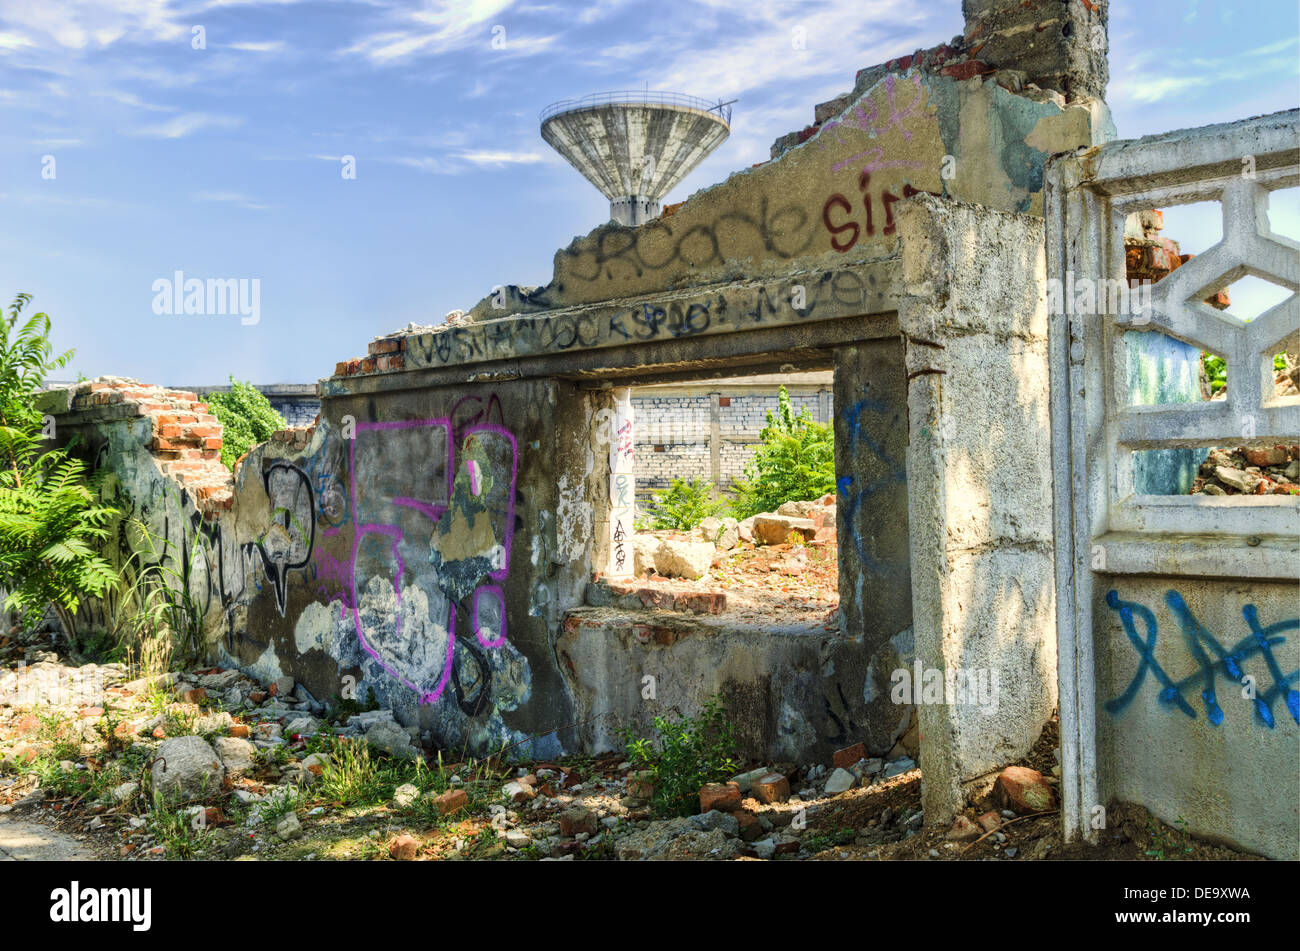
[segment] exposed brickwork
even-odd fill
[[[233,477],[221,462],[222,425],[195,393],[146,384],[127,378],[103,377],[70,387],[71,411],[93,414],[101,408],[123,407],[152,422],[152,435],[147,445],[162,473],[181,483],[194,499],[196,507],[207,517],[214,517],[217,512],[231,507],[233,500]]]
[[[1143,281],[1157,282],[1191,259],[1194,255],[1181,253],[1178,243],[1159,234],[1164,226],[1163,213],[1159,210],[1138,212],[1138,220],[1142,235],[1126,234],[1125,243],[1126,277],[1130,282]],[[1231,305],[1227,290],[1221,290],[1205,299],[1205,303],[1220,310],[1225,310]]]
[[[913,69],[943,75],[960,81],[973,80],[986,75],[1015,92],[1029,91],[1061,96],[1063,102],[1086,98],[1103,98],[1108,79],[1107,48],[1108,0],[963,0],[964,33],[944,43],[859,70],[852,91],[815,106],[813,124],[778,138],[771,147],[772,159],[814,136],[824,123],[842,113],[852,102],[889,74],[903,74]]]
[[[334,376],[352,376],[400,370],[404,368],[406,339],[403,332],[397,334],[375,339],[369,344],[367,357],[337,363]]]

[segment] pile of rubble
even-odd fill
[[[1212,449],[1200,467],[1191,490],[1191,494],[1222,495],[1269,495],[1273,494],[1300,495],[1300,445],[1258,448]]]
[[[714,567],[721,565],[733,551],[764,546],[795,545],[817,548],[836,544],[836,508],[834,496],[829,494],[817,500],[784,502],[775,512],[757,514],[740,521],[730,517],[706,517],[688,533],[644,532],[633,536],[633,571],[636,578],[655,574],[666,578],[701,579]]]

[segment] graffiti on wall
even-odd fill
[[[615,390],[615,406],[611,409],[604,409],[596,414],[596,441],[598,445],[608,445],[608,457],[610,476],[610,558],[608,572],[611,577],[627,577],[632,575],[631,541],[634,530],[635,503],[633,410],[630,389]]]
[[[873,279],[851,270],[826,270],[814,276],[747,287],[738,287],[686,301],[644,301],[611,309],[544,315],[521,315],[407,336],[405,349],[411,366],[443,365],[497,359],[522,353],[557,353],[637,342],[673,340],[705,334],[863,313],[871,299]]]
[[[515,436],[500,423],[489,421],[494,404],[477,408],[462,401],[450,416],[416,420],[359,423],[349,450],[350,505],[356,519],[350,557],[350,598],[352,618],[360,645],[385,671],[429,704],[441,698],[449,684],[466,714],[478,713],[489,694],[491,670],[483,652],[501,647],[508,639],[504,582],[507,578],[514,530],[518,453]],[[456,637],[458,615],[465,616],[474,640]]]
[[[893,456],[878,436],[897,425],[898,407],[892,407],[880,400],[865,398],[857,401],[839,414],[847,434],[848,451],[857,459],[852,472],[837,477],[837,491],[841,513],[841,522],[846,528],[850,541],[864,570],[876,574],[892,574],[907,570],[907,565],[882,560],[875,546],[875,539],[866,537],[861,529],[860,515],[866,511],[865,506],[882,491],[906,482],[906,468],[904,463]]]
[[[1136,673],[1122,694],[1104,703],[1111,716],[1121,713],[1131,704],[1150,675],[1159,686],[1158,702],[1194,719],[1198,716],[1189,697],[1200,702],[1211,725],[1219,726],[1226,718],[1217,693],[1218,678],[1227,679],[1242,696],[1252,700],[1257,720],[1271,730],[1276,725],[1274,706],[1280,699],[1294,722],[1300,723],[1300,696],[1295,685],[1300,679],[1300,669],[1283,673],[1274,650],[1286,642],[1283,632],[1300,630],[1300,617],[1279,621],[1266,626],[1261,624],[1255,604],[1246,604],[1242,609],[1246,633],[1228,648],[1193,613],[1180,593],[1170,589],[1164,599],[1179,626],[1182,641],[1197,670],[1175,681],[1155,657],[1159,631],[1155,613],[1140,603],[1122,600],[1114,589],[1105,596],[1108,607],[1119,615],[1126,637],[1140,659]],[[1257,658],[1258,676],[1246,672],[1244,663]]]

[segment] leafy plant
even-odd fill
[[[698,811],[698,792],[704,784],[726,780],[739,769],[738,749],[730,716],[719,694],[706,701],[697,718],[683,717],[674,720],[663,716],[655,717],[653,723],[658,734],[657,741],[640,737],[629,727],[621,731],[627,757],[636,769],[653,769],[656,777],[650,808],[658,816],[690,815]]]
[[[653,496],[647,519],[650,529],[669,530],[689,530],[708,517],[720,514],[728,509],[729,503],[724,499],[715,497],[713,483],[699,478],[688,481],[675,477],[668,489]]]
[[[167,554],[167,542],[153,534],[141,519],[131,519],[119,529],[129,541],[130,554],[118,568],[119,579],[113,600],[116,609],[112,612],[113,637],[124,647],[131,667],[151,676],[169,671],[175,654],[187,660],[196,655],[202,643],[203,611],[199,600],[193,595],[184,559],[179,567]]]
[[[119,512],[97,499],[97,481],[88,477],[85,464],[62,449],[43,447],[43,419],[34,402],[34,394],[51,371],[67,366],[72,350],[54,357],[50,338],[50,319],[40,311],[19,322],[31,295],[19,293],[0,324],[0,586],[8,591],[4,606],[19,613],[23,624],[36,624],[50,605],[59,617],[74,649],[78,643],[76,613],[84,599],[103,595],[119,580],[116,571],[99,553],[99,545],[109,536],[109,523]]]
[[[1208,352],[1202,352],[1202,359],[1203,366],[1210,385],[1211,394],[1217,393],[1226,386],[1226,361],[1222,358]]]
[[[239,382],[230,376],[231,390],[227,392],[212,392],[205,397],[209,410],[223,425],[221,460],[227,468],[233,470],[235,462],[254,446],[267,440],[275,431],[286,428],[287,423],[283,416],[272,407],[268,399],[249,382]]]
[[[733,509],[737,518],[745,518],[761,512],[772,511],[785,502],[817,499],[836,489],[833,426],[814,422],[806,408],[796,415],[793,410],[786,387],[779,389],[777,411],[767,413],[767,424],[760,433],[761,443],[745,469],[746,479],[736,483]]]
[[[1150,847],[1143,853],[1159,861],[1176,858],[1194,851],[1186,827],[1186,820],[1180,816],[1176,820],[1177,831],[1170,830],[1151,817],[1147,818],[1147,829],[1151,836]]]
[[[147,816],[149,830],[156,840],[165,847],[169,857],[184,859],[194,858],[200,854],[207,843],[204,835],[205,825],[196,821],[194,815],[183,809],[172,810],[160,791],[155,789],[153,793],[152,806]]]

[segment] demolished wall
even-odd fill
[[[554,280],[542,289],[505,288],[453,324],[389,334],[320,383],[321,422],[253,449],[234,473],[232,507],[177,543],[182,552],[202,552],[208,593],[207,636],[213,656],[265,678],[290,674],[318,699],[374,695],[439,746],[548,756],[609,747],[619,716],[643,725],[659,709],[641,702],[641,676],[658,665],[678,713],[690,714],[718,687],[741,701],[741,715],[764,728],[751,735],[747,755],[802,758],[855,742],[886,753],[909,727],[913,710],[891,697],[892,673],[912,661],[915,549],[908,525],[916,494],[935,477],[909,471],[909,346],[901,332],[903,202],[927,191],[1014,213],[1041,214],[1043,167],[1053,152],[1099,141],[1109,133],[1104,103],[1005,88],[998,72],[966,79],[916,67],[884,72],[798,147],[689,199],[673,215],[634,229],[605,225],[556,254]],[[617,571],[627,538],[630,483],[621,479],[630,435],[617,428],[616,396],[637,383],[833,366],[841,616],[837,627],[813,637],[716,637],[686,614],[668,619],[672,642],[593,634],[577,623],[592,575]],[[124,470],[129,490],[143,499],[156,490]]]

